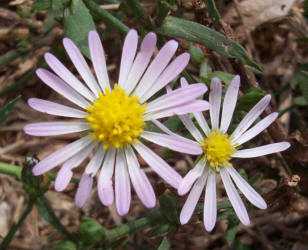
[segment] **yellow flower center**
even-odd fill
[[[204,141],[201,145],[203,149],[205,157],[208,163],[212,169],[217,171],[218,172],[220,171],[220,167],[229,166],[233,166],[230,162],[232,154],[236,153],[236,149],[232,144],[232,138],[228,138],[230,137],[226,134],[223,134],[218,130],[216,131],[212,131],[209,135]]]
[[[144,119],[144,115],[146,107],[146,104],[140,105],[138,97],[134,96],[128,96],[122,88],[116,84],[113,90],[106,89],[106,94],[100,93],[98,98],[93,102],[93,106],[89,106],[86,108],[89,113],[86,117],[90,124],[90,126],[93,132],[92,136],[94,140],[104,143],[104,147],[105,149],[111,146],[118,148],[125,146],[127,144],[132,144],[138,142],[138,137],[143,131],[145,124]]]

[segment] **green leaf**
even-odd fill
[[[21,97],[22,96],[17,96],[17,97],[8,103],[3,107],[0,110],[0,123],[2,123],[9,115],[12,111],[15,105]]]
[[[79,48],[88,58],[90,57],[89,53],[88,44],[88,34],[90,30],[95,30],[95,25],[91,15],[90,15],[89,11],[85,5],[82,0],[72,0],[72,5],[64,10],[64,30],[66,35],[74,41]]]
[[[294,98],[293,103],[298,106],[307,106],[308,104],[307,100],[302,96]]]
[[[204,0],[207,6],[207,10],[209,13],[210,18],[213,20],[216,25],[217,25],[219,20],[221,17],[219,13],[215,4],[215,1],[213,0]]]
[[[80,227],[78,230],[79,233],[84,244],[87,245],[94,245],[97,243],[103,244],[102,243],[106,238],[106,230],[95,220],[91,218],[84,217],[82,220]]]
[[[303,97],[308,101],[308,72],[306,71],[300,71],[297,75],[297,80],[299,84]]]
[[[193,64],[198,65],[202,64],[204,62],[205,58],[205,57],[201,49],[197,47],[192,45],[192,43],[189,43],[189,52],[191,56],[191,61],[192,59]]]
[[[239,169],[238,171],[241,176],[247,181],[248,180],[248,176],[245,170],[243,169]]]
[[[203,25],[190,21],[170,16],[165,18],[163,24],[157,29],[157,33],[171,37],[182,38],[192,42],[202,44],[208,48],[213,50],[226,57],[231,58],[236,58],[240,60],[244,63],[254,68],[258,71],[262,71],[262,68],[250,59],[248,54],[246,50],[238,43],[226,37],[220,33],[213,30]]]
[[[210,85],[212,78],[217,77],[223,82],[226,83],[226,87],[228,86],[231,81],[234,77],[235,75],[221,71],[214,71],[214,72],[207,75],[207,77],[201,79],[209,86]]]
[[[162,224],[157,226],[153,229],[147,233],[146,234],[147,237],[152,237],[159,236],[166,233],[170,231],[170,225],[168,224]]]
[[[69,241],[63,241],[65,242],[60,242],[55,244],[52,248],[51,250],[77,250],[77,247],[73,242]]]
[[[235,215],[232,215],[228,217],[228,225],[227,230],[225,236],[226,240],[228,244],[229,245],[230,245],[234,242],[238,227],[239,223],[239,221]]]
[[[254,185],[261,177],[262,176],[258,173],[255,174],[255,175],[248,179],[250,180],[248,182],[252,185]]]
[[[247,112],[262,98],[266,95],[266,91],[256,88],[250,88],[250,89],[246,91],[238,101],[236,108],[236,111],[243,111]]]
[[[169,250],[170,248],[170,244],[167,238],[168,237],[164,237],[160,245],[157,250]]]
[[[35,0],[34,2],[34,6],[37,11],[44,10],[51,8],[51,0]]]
[[[179,214],[180,208],[178,199],[174,196],[172,196],[166,193],[164,193],[159,197],[160,209],[162,216],[173,225],[179,225]]]

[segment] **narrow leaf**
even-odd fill
[[[17,96],[17,97],[8,103],[3,107],[0,110],[0,123],[2,123],[9,115],[12,111],[16,103],[17,103],[21,96]]]

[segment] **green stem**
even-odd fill
[[[11,241],[14,235],[28,215],[32,210],[33,204],[34,206],[35,198],[34,200],[30,200],[26,208],[26,209],[20,218],[18,222],[11,227],[10,230],[3,240],[0,246],[0,250],[2,250],[6,249],[6,248]]]
[[[20,179],[21,177],[21,175],[22,167],[6,163],[0,162],[0,173],[6,174],[9,175],[16,177]],[[47,173],[46,175],[48,176],[50,180],[55,180],[56,178],[56,174],[52,173]],[[79,184],[79,179],[75,178],[72,178],[71,181],[73,183]]]
[[[92,0],[84,0],[84,2],[90,10],[102,19],[105,23],[110,25],[116,29],[120,32],[125,35],[129,31],[129,27],[128,27],[118,19],[112,15],[107,11],[103,9],[97,4]]]
[[[126,0],[126,1],[136,17],[141,23],[146,23],[147,19],[147,17],[146,13],[145,13],[143,8],[140,3],[139,0]]]
[[[4,54],[5,55],[0,56],[0,69],[1,69],[9,63],[18,57],[26,53],[27,51],[28,50],[23,50],[13,49],[15,50],[11,50]]]
[[[23,85],[32,78],[35,74],[35,70],[31,70],[27,72],[22,78],[5,88],[0,92],[0,97],[5,95],[14,91]]]
[[[36,200],[36,202],[39,211],[46,221],[47,221],[58,230],[63,234],[71,241],[78,243],[78,240],[69,232],[67,230],[61,223],[58,219],[54,213],[52,208],[48,200],[45,196],[43,196]],[[44,208],[44,210],[41,209]]]
[[[119,239],[125,235],[131,233],[135,233],[144,229],[152,226],[157,225],[164,221],[164,217],[160,214],[160,210],[159,209],[155,209],[151,211],[150,212],[147,217],[141,218],[136,220],[119,226],[109,231],[108,236],[109,242],[113,242]]]

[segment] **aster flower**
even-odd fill
[[[180,222],[185,225],[191,217],[203,190],[205,187],[204,209],[203,218],[206,231],[212,231],[216,222],[217,212],[216,189],[216,175],[220,173],[220,175],[230,201],[240,221],[246,226],[250,223],[247,211],[243,202],[238,193],[234,183],[246,198],[255,206],[261,209],[266,209],[267,205],[263,198],[255,191],[235,169],[230,162],[232,158],[249,158],[261,156],[286,150],[290,145],[288,142],[282,142],[246,149],[240,149],[241,145],[253,138],[268,127],[277,117],[278,113],[273,113],[264,118],[251,127],[254,122],[265,109],[269,103],[271,98],[269,95],[264,96],[246,115],[231,134],[227,133],[233,114],[236,105],[240,82],[240,76],[235,76],[229,86],[224,97],[220,125],[219,123],[222,89],[221,83],[218,78],[214,78],[211,82],[211,90],[209,94],[211,127],[210,129],[202,113],[197,111],[193,113],[202,131],[196,127],[188,115],[183,115],[179,116],[185,126],[203,149],[200,159],[196,164],[194,168],[190,170],[179,185],[178,194],[183,195],[190,192],[180,214]],[[187,86],[185,79],[182,79],[182,86]]]
[[[85,136],[51,154],[39,162],[33,169],[33,175],[40,175],[63,163],[55,181],[55,190],[60,191],[65,189],[73,175],[72,170],[77,167],[93,152],[93,156],[87,165],[81,178],[75,198],[75,202],[78,207],[82,207],[89,197],[93,184],[93,180],[99,170],[97,185],[99,198],[104,205],[109,206],[115,201],[117,210],[120,215],[126,214],[129,210],[131,198],[131,182],[139,198],[146,207],[155,207],[156,199],[152,186],[139,164],[134,150],[136,150],[154,171],[172,187],[177,188],[183,178],[161,158],[141,142],[141,138],[176,151],[192,154],[200,154],[203,149],[195,142],[178,136],[145,131],[146,123],[153,120],[177,114],[183,114],[193,111],[199,111],[208,109],[208,102],[195,99],[206,92],[207,88],[202,84],[195,84],[183,87],[149,101],[151,97],[163,88],[185,68],[189,60],[189,53],[183,53],[171,61],[179,44],[173,40],[166,43],[151,62],[150,61],[156,46],[156,35],[151,32],[144,37],[137,54],[138,36],[136,30],[130,30],[125,39],[122,55],[118,83],[111,87],[108,77],[104,52],[98,33],[94,31],[89,31],[89,49],[96,77],[92,73],[86,61],[77,47],[70,39],[64,37],[63,44],[67,53],[81,77],[84,81],[85,85],[68,70],[56,57],[49,53],[45,53],[45,60],[55,74],[40,68],[36,72],[39,78],[52,89],[77,106],[71,107],[41,99],[32,98],[27,101],[34,110],[54,115],[80,119],[75,122],[69,121],[60,121],[33,123],[24,127],[24,131],[29,135],[40,136],[49,136],[80,132]]]

